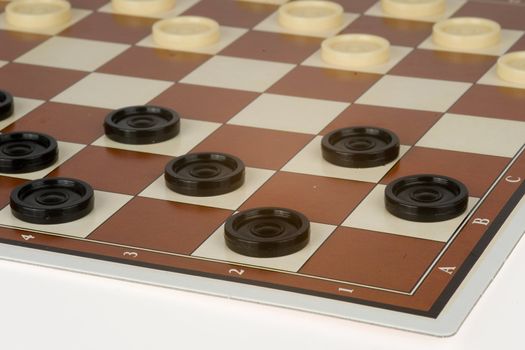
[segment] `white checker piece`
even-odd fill
[[[103,135],[92,144],[94,145],[109,148],[114,148],[138,152],[142,152],[165,155],[174,157],[183,155],[187,153],[222,125],[221,124],[212,122],[184,119],[180,119],[180,126],[181,130],[178,135],[171,139],[160,143],[141,145],[133,145],[116,142]]]
[[[200,0],[176,0],[175,7],[171,10],[163,13],[155,14],[141,14],[141,17],[157,18],[161,19],[175,17],[181,14],[193,6],[200,2]],[[104,5],[98,9],[98,12],[107,13],[119,13],[113,9],[111,2],[109,2],[105,5]]]
[[[456,82],[440,80],[388,75],[383,77],[355,102],[361,104],[388,107],[411,109],[426,111],[441,112],[445,112],[470,88],[472,84],[463,82]]]
[[[245,167],[245,183],[238,189],[232,192],[216,196],[200,197],[182,195],[171,190],[166,186],[165,182],[164,175],[160,177],[143,191],[139,195],[143,197],[165,200],[183,203],[233,210],[237,209],[271,177],[276,172],[271,170]]]
[[[10,124],[21,118],[44,103],[45,101],[33,99],[24,98],[20,98],[13,95],[14,109],[14,113],[8,118],[0,121],[0,130],[6,127]]]
[[[93,211],[88,215],[78,220],[69,223],[46,225],[41,225],[29,223],[20,220],[13,216],[9,204],[0,211],[0,220],[5,226],[19,228],[30,231],[57,234],[81,238],[85,238],[109,218],[129,201],[133,198],[132,196],[107,192],[99,191],[94,190],[95,205]]]
[[[254,30],[276,33],[298,35],[308,36],[322,38],[327,38],[333,36],[337,34],[343,29],[356,20],[359,16],[358,14],[350,13],[343,13],[343,19],[342,24],[338,27],[334,29],[317,32],[314,31],[310,32],[306,32],[284,28],[278,22],[278,16],[277,11],[254,27]]]
[[[270,258],[261,258],[244,256],[230,250],[226,245],[224,241],[224,226],[222,226],[213,233],[191,256],[195,256],[249,265],[293,272],[297,272],[324,242],[334,230],[335,226],[317,223],[310,223],[311,227],[310,236],[310,241],[306,247],[295,253],[286,256]]]
[[[51,67],[87,71],[94,71],[130,47],[129,45],[90,40],[61,37],[52,37],[15,60],[15,62]]]
[[[36,34],[51,35],[55,35],[61,32],[65,29],[69,27],[78,22],[92,13],[94,11],[79,9],[72,9],[71,14],[72,18],[68,23],[55,27],[47,29],[30,29],[14,27],[7,23],[5,17],[5,13],[0,14],[0,30],[11,30],[15,31],[32,33]]]
[[[317,134],[350,105],[349,103],[313,99],[270,94],[263,94],[255,100],[230,120],[229,124],[302,133]]]
[[[399,16],[391,14],[385,13],[382,8],[380,1],[376,2],[372,7],[365,12],[366,15],[378,17],[395,18],[399,18],[404,19],[421,21],[428,22],[436,22],[450,17],[462,7],[466,2],[466,0],[446,0],[446,7],[445,12],[440,15],[435,16],[423,17],[416,18],[410,17]]]
[[[51,100],[55,102],[60,102],[73,104],[111,109],[116,109],[128,106],[142,105],[147,103],[170,87],[174,83],[165,81],[130,77],[117,75],[97,73],[92,73],[64,91]]]
[[[501,32],[500,42],[493,46],[485,48],[477,49],[457,48],[459,49],[453,48],[445,47],[438,45],[433,42],[432,36],[430,36],[423,41],[418,47],[420,49],[425,49],[441,51],[456,52],[491,55],[496,56],[501,55],[505,53],[524,35],[524,31],[504,29],[502,29]]]
[[[182,83],[225,88],[258,92],[263,92],[274,84],[295,67],[293,64],[281,63],[250,59],[238,58],[222,56],[215,56],[204,63],[180,81]]]
[[[387,62],[380,64],[372,66],[360,67],[348,67],[337,65],[329,64],[324,61],[321,56],[321,51],[319,50],[311,56],[301,63],[301,65],[321,68],[336,69],[350,71],[355,71],[369,73],[381,74],[385,74],[389,71],[408,55],[413,49],[413,48],[401,46],[390,46],[390,56]]]
[[[235,41],[247,32],[249,30],[241,28],[225,26],[220,26],[220,39],[217,43],[204,47],[189,48],[181,49],[176,50],[178,51],[182,51],[198,53],[205,54],[214,55],[218,53]],[[168,48],[164,48],[155,43],[151,34],[136,44],[136,46],[164,49],[171,50]]]
[[[43,178],[51,172],[83,149],[86,146],[80,144],[57,141],[58,145],[59,153],[57,162],[50,166],[44,169],[37,171],[28,173],[14,174],[9,174],[8,176],[16,178],[31,180],[35,180]]]
[[[477,202],[478,198],[470,197],[469,200],[468,208],[462,215],[450,220],[439,222],[425,223],[421,223],[404,220],[388,213],[385,208],[384,203],[384,191],[387,185],[378,184],[349,216],[342,224],[344,226],[411,237],[444,242],[448,241]],[[379,214],[385,211],[385,214]]]
[[[455,114],[445,114],[421,139],[417,144],[417,146],[490,155],[504,157],[513,157],[523,145],[525,142],[525,122],[472,116]]]
[[[525,89],[525,83],[517,83],[504,80],[500,78],[497,72],[497,65],[494,65],[479,79],[477,83],[486,85],[506,87],[513,88],[518,88]]]
[[[322,136],[317,136],[308,144],[293,158],[282,168],[282,171],[286,171],[312,175],[350,180],[376,183],[380,181],[396,163],[410,148],[410,146],[400,145],[400,154],[397,159],[385,165],[368,168],[348,168],[335,165],[323,159],[321,145]]]

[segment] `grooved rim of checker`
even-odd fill
[[[432,38],[435,44],[443,47],[455,49],[483,49],[495,45],[500,41],[501,27],[497,22],[485,18],[467,17],[456,17],[438,22],[434,24]],[[468,35],[461,35],[454,33],[448,33],[447,28],[451,26],[460,26],[463,25],[475,25],[488,28],[488,32]]]
[[[422,1],[418,3],[404,0],[381,0],[381,6],[384,12],[391,15],[410,18],[419,18],[439,15],[445,12],[446,6],[446,1],[444,0]]]
[[[7,23],[15,27],[31,29],[41,29],[60,26],[68,22],[71,18],[71,6],[69,2],[64,0],[18,0],[9,3],[5,8],[5,17]],[[20,11],[23,6],[42,6],[45,5],[54,6],[57,10],[45,14]]]
[[[11,192],[10,199],[10,205],[13,215],[17,218],[23,221],[36,224],[56,224],[65,223],[77,220],[89,214],[94,209],[94,192],[90,185],[83,181],[77,179],[67,178],[46,178],[29,182],[17,187]],[[50,197],[55,197],[64,196],[63,202],[58,203],[42,204],[39,200],[38,193],[48,191]],[[68,193],[75,194],[78,198],[72,200]],[[32,196],[35,196],[34,201]]]
[[[360,67],[378,65],[388,61],[390,54],[390,45],[389,41],[379,36],[367,34],[344,34],[325,39],[321,45],[321,56],[324,61],[330,64],[348,67]],[[378,45],[375,50],[357,52],[355,51],[345,51],[337,48],[337,44],[344,44],[346,43],[368,43]]]
[[[27,132],[13,132],[0,135],[0,173],[15,174],[32,172],[44,169],[53,164],[58,160],[58,145],[56,140],[52,137],[43,133]],[[31,144],[35,145],[41,148],[40,150],[35,150]],[[7,152],[10,147],[11,152]],[[17,151],[16,149],[23,151],[21,152]]]
[[[163,13],[173,9],[176,3],[176,0],[144,0],[140,1],[136,0],[112,0],[111,4],[114,11],[127,14],[138,15],[150,14],[150,15]]]
[[[298,0],[283,5],[279,8],[278,15],[278,21],[281,26],[290,30],[307,31],[324,31],[337,28],[342,24],[344,9],[340,4],[329,1],[307,0]],[[333,13],[325,16],[315,17],[303,17],[292,14],[293,10],[299,9],[302,8],[312,8],[327,9]]]
[[[204,47],[212,45],[219,41],[220,37],[220,26],[218,22],[209,18],[197,16],[179,16],[177,17],[158,21],[152,26],[153,40],[160,46],[170,49],[187,49]],[[203,31],[194,33],[173,33],[166,29],[168,26],[176,26],[179,25],[184,26],[193,25],[202,26],[208,29]]]
[[[226,245],[232,250],[242,255],[256,257],[276,257],[290,255],[302,249],[308,244],[310,236],[310,223],[307,217],[301,213],[291,209],[270,207],[263,207],[240,212],[227,219],[224,228],[224,234]]]
[[[14,111],[14,103],[12,95],[6,91],[2,90],[0,90],[0,121],[6,119],[12,115]]]
[[[504,80],[515,83],[521,84],[525,84],[525,51],[518,51],[516,52],[509,53],[499,58],[497,64],[497,72],[498,76]],[[523,68],[518,68],[511,65],[514,60],[518,60],[523,63]]]

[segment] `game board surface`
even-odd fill
[[[494,69],[499,55],[525,49],[525,7],[521,2],[449,0],[445,16],[424,21],[385,17],[375,0],[336,0],[345,7],[345,23],[336,31],[312,37],[289,32],[276,25],[277,5],[225,0],[178,0],[176,8],[164,16],[197,15],[213,18],[221,24],[221,42],[193,53],[156,48],[151,36],[151,27],[159,18],[116,15],[107,0],[72,0],[73,20],[66,26],[45,34],[13,31],[0,13],[0,88],[15,95],[15,114],[0,123],[0,132],[33,131],[52,135],[59,141],[59,163],[35,173],[0,176],[0,257],[310,311],[437,335],[454,334],[521,236],[525,222],[525,86],[499,80]],[[287,207],[301,212],[311,220],[311,240],[304,250],[279,258],[252,258],[233,253],[224,243],[223,224],[236,211],[265,206]],[[387,184],[398,177],[424,173],[442,174],[463,181],[470,193],[468,212],[455,219],[437,223],[416,223],[394,218],[383,207],[383,193]],[[29,180],[56,176],[76,178],[88,182],[95,190],[95,210],[85,218],[67,224],[39,225],[22,222],[11,214],[8,197],[13,188]],[[200,151],[226,152],[241,158],[246,165],[246,183],[230,194],[210,197],[189,197],[172,192],[164,185],[164,167],[173,157]],[[330,131],[352,125],[370,125],[390,129],[400,137],[401,151],[397,160],[384,166],[365,169],[340,168],[322,160],[319,140]],[[169,107],[181,114],[180,134],[172,140],[150,145],[128,145],[115,142],[104,136],[103,122],[106,115],[117,108],[145,104]],[[385,65],[354,71],[329,66],[319,58],[321,40],[334,34],[359,32],[383,36],[392,43],[392,57]],[[501,44],[478,52],[445,50],[434,45],[430,38],[434,21],[453,16],[477,16],[495,20],[503,27]],[[8,2],[0,1],[0,12]]]

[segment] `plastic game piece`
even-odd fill
[[[323,158],[333,164],[340,166],[354,168],[365,168],[379,166],[389,163],[397,158],[399,154],[400,142],[396,134],[389,130],[375,127],[361,126],[338,129],[324,136],[321,143]]]
[[[500,41],[501,29],[500,25],[496,22],[488,19],[469,17],[458,17],[449,19],[436,23],[433,27],[433,40],[435,44],[443,47],[457,49],[480,49],[490,47],[495,45]]]
[[[5,8],[5,16],[7,23],[15,27],[27,29],[42,29],[56,27],[67,23],[71,18],[71,6],[69,2],[64,0],[17,0],[9,3]]]
[[[158,45],[166,48],[175,50],[180,49],[182,50],[187,49],[207,47],[219,41],[220,39],[220,25],[214,20],[209,18],[196,16],[180,16],[173,18],[161,20],[153,24],[153,39]]]
[[[11,192],[10,201],[11,210],[14,216],[23,221],[36,224],[58,224],[65,223],[77,220],[89,214],[92,210],[94,206],[94,192],[90,185],[80,180],[67,178],[46,178],[29,182],[17,187]]]
[[[169,162],[165,169],[165,178],[167,187],[178,193],[190,196],[212,196],[219,195],[231,192],[237,189],[243,185],[245,176],[245,165],[240,159],[232,155],[221,153],[193,153],[178,157]]]
[[[6,91],[2,90],[0,90],[0,120],[2,120],[6,119],[12,115],[14,111],[14,104],[12,95]]]
[[[176,112],[168,108],[153,106],[132,106],[112,111],[106,118],[104,124],[105,134],[111,139],[118,142],[128,144],[149,144],[162,142],[174,137],[180,132],[180,117]]]
[[[429,174],[423,174],[404,177],[395,180],[388,185],[385,190],[385,205],[387,210],[392,214],[400,218],[411,221],[422,222],[436,222],[448,220],[456,217],[464,213],[468,205],[468,190],[465,185],[459,181],[446,176]]]
[[[328,1],[298,0],[283,5],[279,8],[278,15],[278,22],[283,27],[292,30],[310,32],[321,32],[337,28],[342,25],[343,19],[343,14],[344,10],[342,6],[334,2]]]
[[[381,6],[384,12],[391,15],[409,18],[420,18],[439,15],[445,12],[446,6],[446,0],[381,0]]]
[[[31,132],[14,132],[0,135],[0,173],[26,173],[41,170],[55,163],[58,158],[58,146],[56,140],[52,137],[44,134]]]
[[[176,0],[112,0],[112,7],[116,12],[128,14],[133,15],[150,15],[159,14],[168,11],[175,7]]]
[[[497,73],[500,78],[507,81],[520,84],[525,84],[525,51],[519,51],[506,54],[499,58],[497,64]]]
[[[232,250],[242,255],[261,258],[285,256],[297,252],[303,248],[308,244],[310,235],[310,224],[308,219],[303,214],[290,209],[266,207],[268,208],[258,208],[240,212],[230,217],[226,222],[224,227],[225,239],[226,245]]]
[[[321,47],[321,57],[327,63],[340,66],[349,67],[361,67],[372,66],[384,63],[388,61],[390,54],[390,44],[388,40],[378,36],[366,34],[345,34],[329,38],[323,41]]]

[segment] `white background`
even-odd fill
[[[456,349],[497,350],[524,349],[523,336],[525,328],[521,315],[525,313],[525,272],[525,239],[517,247],[456,335],[449,338],[437,338],[301,312],[190,293],[10,262],[0,261],[0,350],[54,349],[90,350],[121,349],[236,349],[353,349],[366,350],[370,349],[409,350]]]

